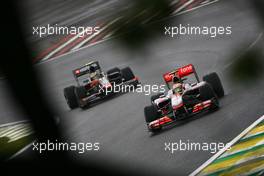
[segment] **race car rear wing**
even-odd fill
[[[101,72],[101,69],[99,65],[98,61],[93,61],[95,62],[91,62],[83,66],[72,71],[74,76],[75,77],[77,78],[86,74],[90,72],[90,68],[93,63],[93,65],[95,70],[100,70]]]
[[[83,66],[83,67],[76,69],[72,71],[75,77],[79,77],[88,73],[89,73],[90,69],[89,71],[89,66]]]
[[[200,81],[194,66],[192,64],[188,64],[188,65],[178,68],[175,70],[164,74],[163,77],[163,78],[169,88],[169,84],[172,83],[174,76],[176,76],[181,79],[188,76],[192,74],[194,74],[197,81],[197,82],[201,82]]]
[[[82,76],[90,73],[95,71],[96,69],[98,72],[98,69],[101,74],[101,68],[98,61],[93,61],[89,63],[88,63],[83,66],[72,71],[72,72],[74,76],[75,81],[77,82],[78,86],[80,86],[80,82],[79,82],[78,78]],[[87,76],[87,79],[89,79],[89,76]],[[93,67],[92,71],[91,68],[91,67]]]

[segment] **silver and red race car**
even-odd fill
[[[72,109],[79,107],[82,108],[88,107],[92,103],[100,99],[102,99],[118,92],[114,92],[114,86],[119,86],[126,85],[137,86],[139,83],[139,81],[130,68],[131,67],[126,67],[122,69],[116,67],[109,70],[105,73],[102,71],[98,61],[92,61],[79,68],[73,70],[73,74],[75,79],[77,83],[77,86],[71,86],[64,88],[64,96],[69,107]],[[119,91],[123,91],[120,88]]]
[[[170,124],[176,121],[188,118],[196,114],[203,112],[213,111],[219,109],[219,98],[224,97],[224,90],[222,84],[218,75],[214,72],[207,75],[203,77],[203,81],[200,80],[193,65],[190,64],[167,73],[162,76],[169,90],[166,95],[163,93],[155,95],[151,97],[151,105],[144,108],[145,118],[149,131],[156,132],[160,130],[165,126]]]

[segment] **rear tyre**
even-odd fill
[[[214,72],[212,73],[211,73],[207,75],[206,74],[203,78],[203,80],[211,85],[218,98],[222,98],[224,95],[224,90],[220,79],[218,75],[216,75],[218,74]]]
[[[122,79],[121,70],[117,67],[115,67],[111,69],[106,72],[108,76],[108,78],[110,82],[115,82],[113,83],[118,84],[122,83]],[[119,74],[116,74],[117,73]]]
[[[151,106],[146,106],[144,109],[145,119],[147,123],[149,123],[153,121],[158,119],[158,111],[155,105],[149,105]]]
[[[121,72],[123,79],[124,77],[124,81],[128,81],[134,79],[135,77],[134,73],[133,72],[130,67],[126,67],[122,69],[121,68]]]
[[[114,68],[108,70],[107,73],[108,74],[110,74],[116,72],[120,72],[120,69],[118,67],[114,67]]]
[[[64,88],[64,96],[68,105],[70,109],[74,109],[78,107],[78,103],[75,93],[75,86],[69,86],[71,87]]]

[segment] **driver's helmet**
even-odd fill
[[[94,73],[90,73],[90,76],[91,80],[95,80],[96,78],[96,72],[92,72]]]
[[[181,83],[177,83],[173,85],[172,90],[175,95],[177,93],[182,94],[183,92],[183,85]]]
[[[89,72],[90,70],[90,76],[91,80],[93,80],[97,79],[97,75],[96,68],[95,66],[90,66]]]
[[[92,72],[91,74],[90,72],[90,76],[91,80],[93,80],[97,79],[97,73],[96,72]]]
[[[91,65],[89,69],[90,73],[92,73],[96,71],[96,67],[92,65]]]
[[[174,76],[173,78],[173,82],[174,84],[179,83],[181,82],[180,78],[178,76]]]

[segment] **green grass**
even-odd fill
[[[26,146],[31,143],[34,139],[33,135],[28,135],[30,136],[27,136],[12,142],[8,142],[9,140],[9,138],[5,137],[0,138],[0,161],[4,161],[8,159],[13,155]]]

